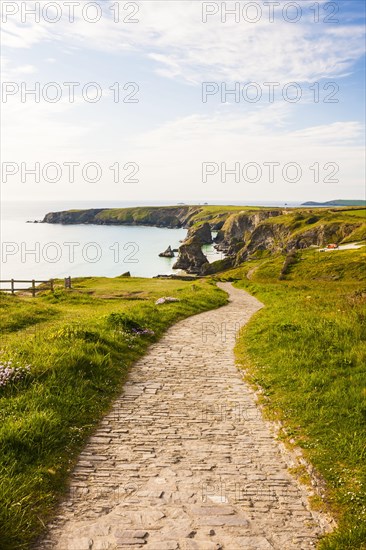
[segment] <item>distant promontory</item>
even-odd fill
[[[366,208],[366,200],[350,200],[336,199],[338,200],[333,200],[325,202],[319,202],[309,201],[301,204],[301,206],[326,206],[324,207],[331,206],[365,206]]]

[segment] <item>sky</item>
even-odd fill
[[[2,1],[2,200],[57,200],[210,202],[297,201],[365,198],[364,119],[365,3],[361,0],[342,0],[335,2],[300,0],[221,2],[178,0],[40,2]]]

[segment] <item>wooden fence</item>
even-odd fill
[[[8,280],[0,280],[0,284],[10,284],[10,288],[1,288],[0,286],[0,291],[9,292],[14,293],[20,291],[27,291],[31,292],[33,297],[35,297],[37,292],[45,290],[44,287],[40,288],[35,285],[40,284],[48,284],[51,292],[54,292],[54,279],[44,280],[34,280],[36,279],[28,280],[19,280],[12,279]],[[64,287],[67,289],[71,289],[71,277],[64,278]],[[27,282],[30,286],[22,288],[15,288],[15,284],[26,284]]]

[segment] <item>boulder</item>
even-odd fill
[[[158,305],[164,304],[165,303],[169,303],[181,301],[179,299],[174,297],[169,297],[169,296],[167,297],[162,297],[156,300],[155,304]]]

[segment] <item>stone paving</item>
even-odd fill
[[[253,394],[236,368],[233,353],[236,332],[262,305],[254,297],[223,282],[221,287],[230,294],[230,302],[227,306],[186,319],[173,326],[132,369],[124,391],[86,446],[72,475],[68,499],[60,505],[59,513],[37,550],[138,550],[232,550],[307,549],[314,548],[319,536],[330,527],[322,517],[310,511],[305,491],[289,473],[289,461],[276,439],[271,425],[262,419]]]

